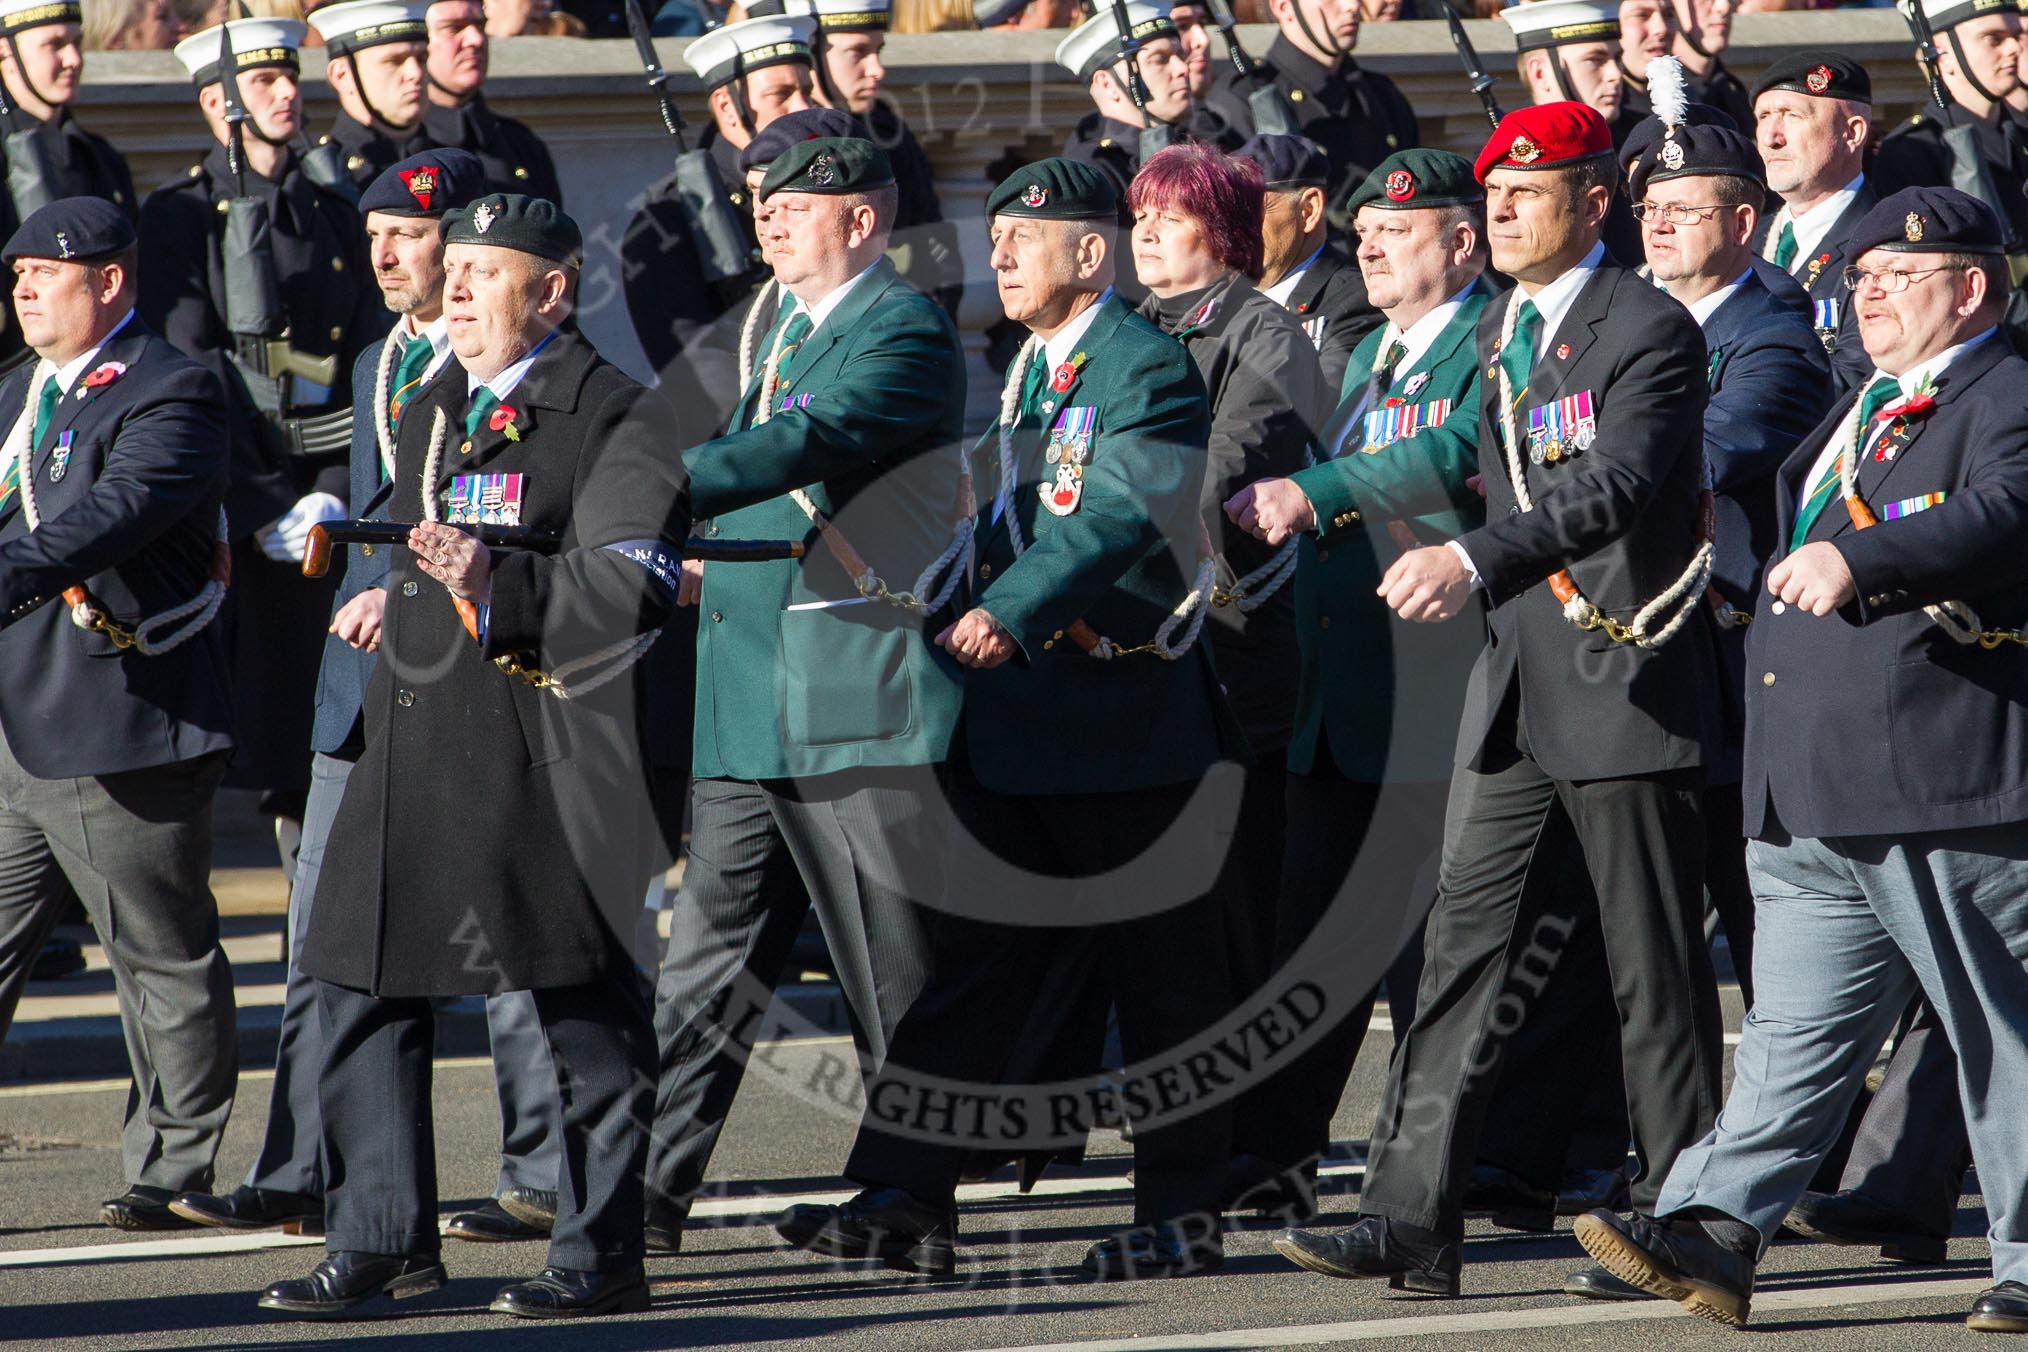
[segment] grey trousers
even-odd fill
[[[11,1022],[34,958],[73,893],[83,903],[111,965],[132,1076],[121,1139],[126,1182],[177,1191],[210,1188],[218,1146],[232,1109],[238,1068],[235,1009],[229,965],[220,945],[217,907],[208,883],[212,850],[212,797],[225,768],[222,754],[110,776],[41,780],[24,770],[0,738],[0,1041]]]
[[[2028,823],[1906,836],[1753,841],[1747,855],[1757,904],[1756,997],[1735,1056],[1733,1087],[1713,1131],[1677,1158],[1655,1210],[1663,1216],[1692,1206],[1713,1208],[1772,1235],[1836,1139],[1875,1053],[1918,988],[1929,999],[1959,1056],[1958,1087],[1987,1206],[1996,1281],[2028,1281],[2028,1118],[2019,1109],[2028,1098]]]
[[[316,1196],[323,1194],[325,1178],[318,1153],[322,1130],[317,1083],[326,1058],[313,980],[298,970],[295,956],[302,951],[328,836],[354,762],[349,758],[318,753],[312,758],[311,777],[289,903],[291,942],[282,1021],[263,1144],[245,1179],[249,1186]],[[554,1190],[560,1158],[560,1106],[549,1052],[529,992],[511,992],[486,1001],[502,1124],[502,1162],[498,1191],[517,1186]]]

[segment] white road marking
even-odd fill
[[[992,1352],[1227,1352],[1239,1349],[1333,1345],[1451,1334],[1477,1335],[1692,1317],[1676,1303],[1657,1302],[1583,1305],[1347,1321],[1313,1325],[1241,1329],[1185,1335],[1148,1335],[1126,1339],[1077,1341],[996,1349]],[[1922,1281],[1791,1287],[1755,1292],[1754,1311],[1829,1310],[1900,1301],[1952,1298],[1968,1300],[1990,1284],[1990,1279],[1941,1279]]]

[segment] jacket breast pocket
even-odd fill
[[[1941,651],[1932,658],[1893,664],[1886,671],[1892,762],[1898,789],[1912,801],[1936,804],[1975,800],[2018,792],[2028,760],[2028,660],[1972,647]]]
[[[907,734],[913,727],[913,689],[906,663],[909,645],[916,642],[917,619],[908,612],[879,602],[840,608],[784,611],[780,617],[779,693],[783,726],[791,742],[807,748],[892,739]]]

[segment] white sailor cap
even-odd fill
[[[1970,20],[1994,14],[2020,13],[2015,0],[1921,0],[1923,10],[1933,30],[1940,33],[1944,30]],[[1896,7],[1905,15],[1908,11],[1911,0],[1900,0]]]
[[[296,19],[259,17],[233,20],[223,26],[230,38],[236,73],[267,66],[283,66],[293,71],[298,68],[298,51],[308,30],[306,23]],[[220,80],[221,37],[216,24],[178,42],[173,53],[190,73],[199,90]]]
[[[79,0],[0,0],[0,35],[11,35],[36,26],[61,23],[82,23],[82,6]]]
[[[346,0],[342,3],[323,6],[308,14],[308,22],[323,37],[329,57],[341,57],[373,46],[397,42],[427,42],[426,12],[431,0]]]
[[[1519,52],[1601,41],[1618,41],[1620,33],[1618,0],[1536,0],[1532,3],[1508,5],[1498,15],[1513,30]]]
[[[1120,31],[1118,19],[1111,4],[1102,2],[1096,14],[1073,29],[1056,47],[1056,62],[1081,79],[1087,80],[1098,70],[1118,60],[1120,53]],[[1137,44],[1164,37],[1175,38],[1178,32],[1167,6],[1148,3],[1144,0],[1129,0],[1125,8],[1131,40]]]
[[[790,62],[812,64],[811,43],[817,28],[816,19],[803,15],[777,15],[725,25],[694,39],[684,51],[684,59],[708,89],[719,87],[744,74],[770,66]]]
[[[891,25],[891,0],[758,0],[743,11],[748,19],[783,15],[815,17],[820,32],[887,31]]]

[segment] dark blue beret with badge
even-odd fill
[[[1329,160],[1322,148],[1315,142],[1304,136],[1282,133],[1264,133],[1253,136],[1233,152],[1235,158],[1250,160],[1263,170],[1265,186],[1270,189],[1286,189],[1304,186],[1327,186],[1329,179]]]
[[[445,148],[419,152],[388,167],[368,186],[357,205],[361,217],[375,211],[398,216],[438,216],[454,208],[466,206],[490,187],[485,168],[477,156],[465,149]]]
[[[439,232],[444,244],[473,244],[507,248],[576,268],[582,265],[583,243],[579,225],[556,204],[549,200],[518,194],[488,193],[467,206],[447,211],[440,220]]]
[[[98,196],[79,196],[55,200],[34,211],[9,238],[0,259],[9,264],[22,257],[84,262],[93,262],[120,255],[134,248],[138,240],[133,224],[121,208]]]
[[[1724,125],[1686,125],[1673,128],[1646,148],[1629,169],[1629,192],[1636,201],[1643,197],[1647,184],[1683,177],[1736,177],[1764,185],[1765,167],[1753,142],[1740,132]]]
[[[1651,152],[1665,137],[1669,129],[1659,116],[1649,115],[1636,124],[1629,132],[1619,151],[1619,162],[1629,168]],[[1692,102],[1686,105],[1684,126],[1712,126],[1740,130],[1733,118],[1720,109],[1708,104]]]
[[[1861,221],[1847,242],[1848,256],[1856,259],[1874,248],[1899,252],[1998,255],[2005,252],[2000,224],[1989,208],[1972,196],[1948,187],[1911,187],[1894,193],[1878,202]]]
[[[1000,215],[1074,221],[1120,221],[1123,205],[1109,178],[1091,164],[1059,156],[1037,161],[1010,174],[989,195],[986,206],[988,217]]]
[[[762,198],[781,192],[844,195],[857,194],[892,185],[895,181],[889,158],[884,151],[870,141],[859,137],[830,136],[798,141],[774,159],[758,190]]]
[[[871,139],[862,121],[845,111],[823,106],[782,115],[762,128],[739,154],[738,163],[742,174],[767,167],[790,147],[800,141],[824,137],[847,137]]]
[[[1752,88],[1751,95],[1756,102],[1765,92],[1779,90],[1803,93],[1811,96],[1872,104],[1871,78],[1863,65],[1849,56],[1833,51],[1793,53],[1770,64]]]

